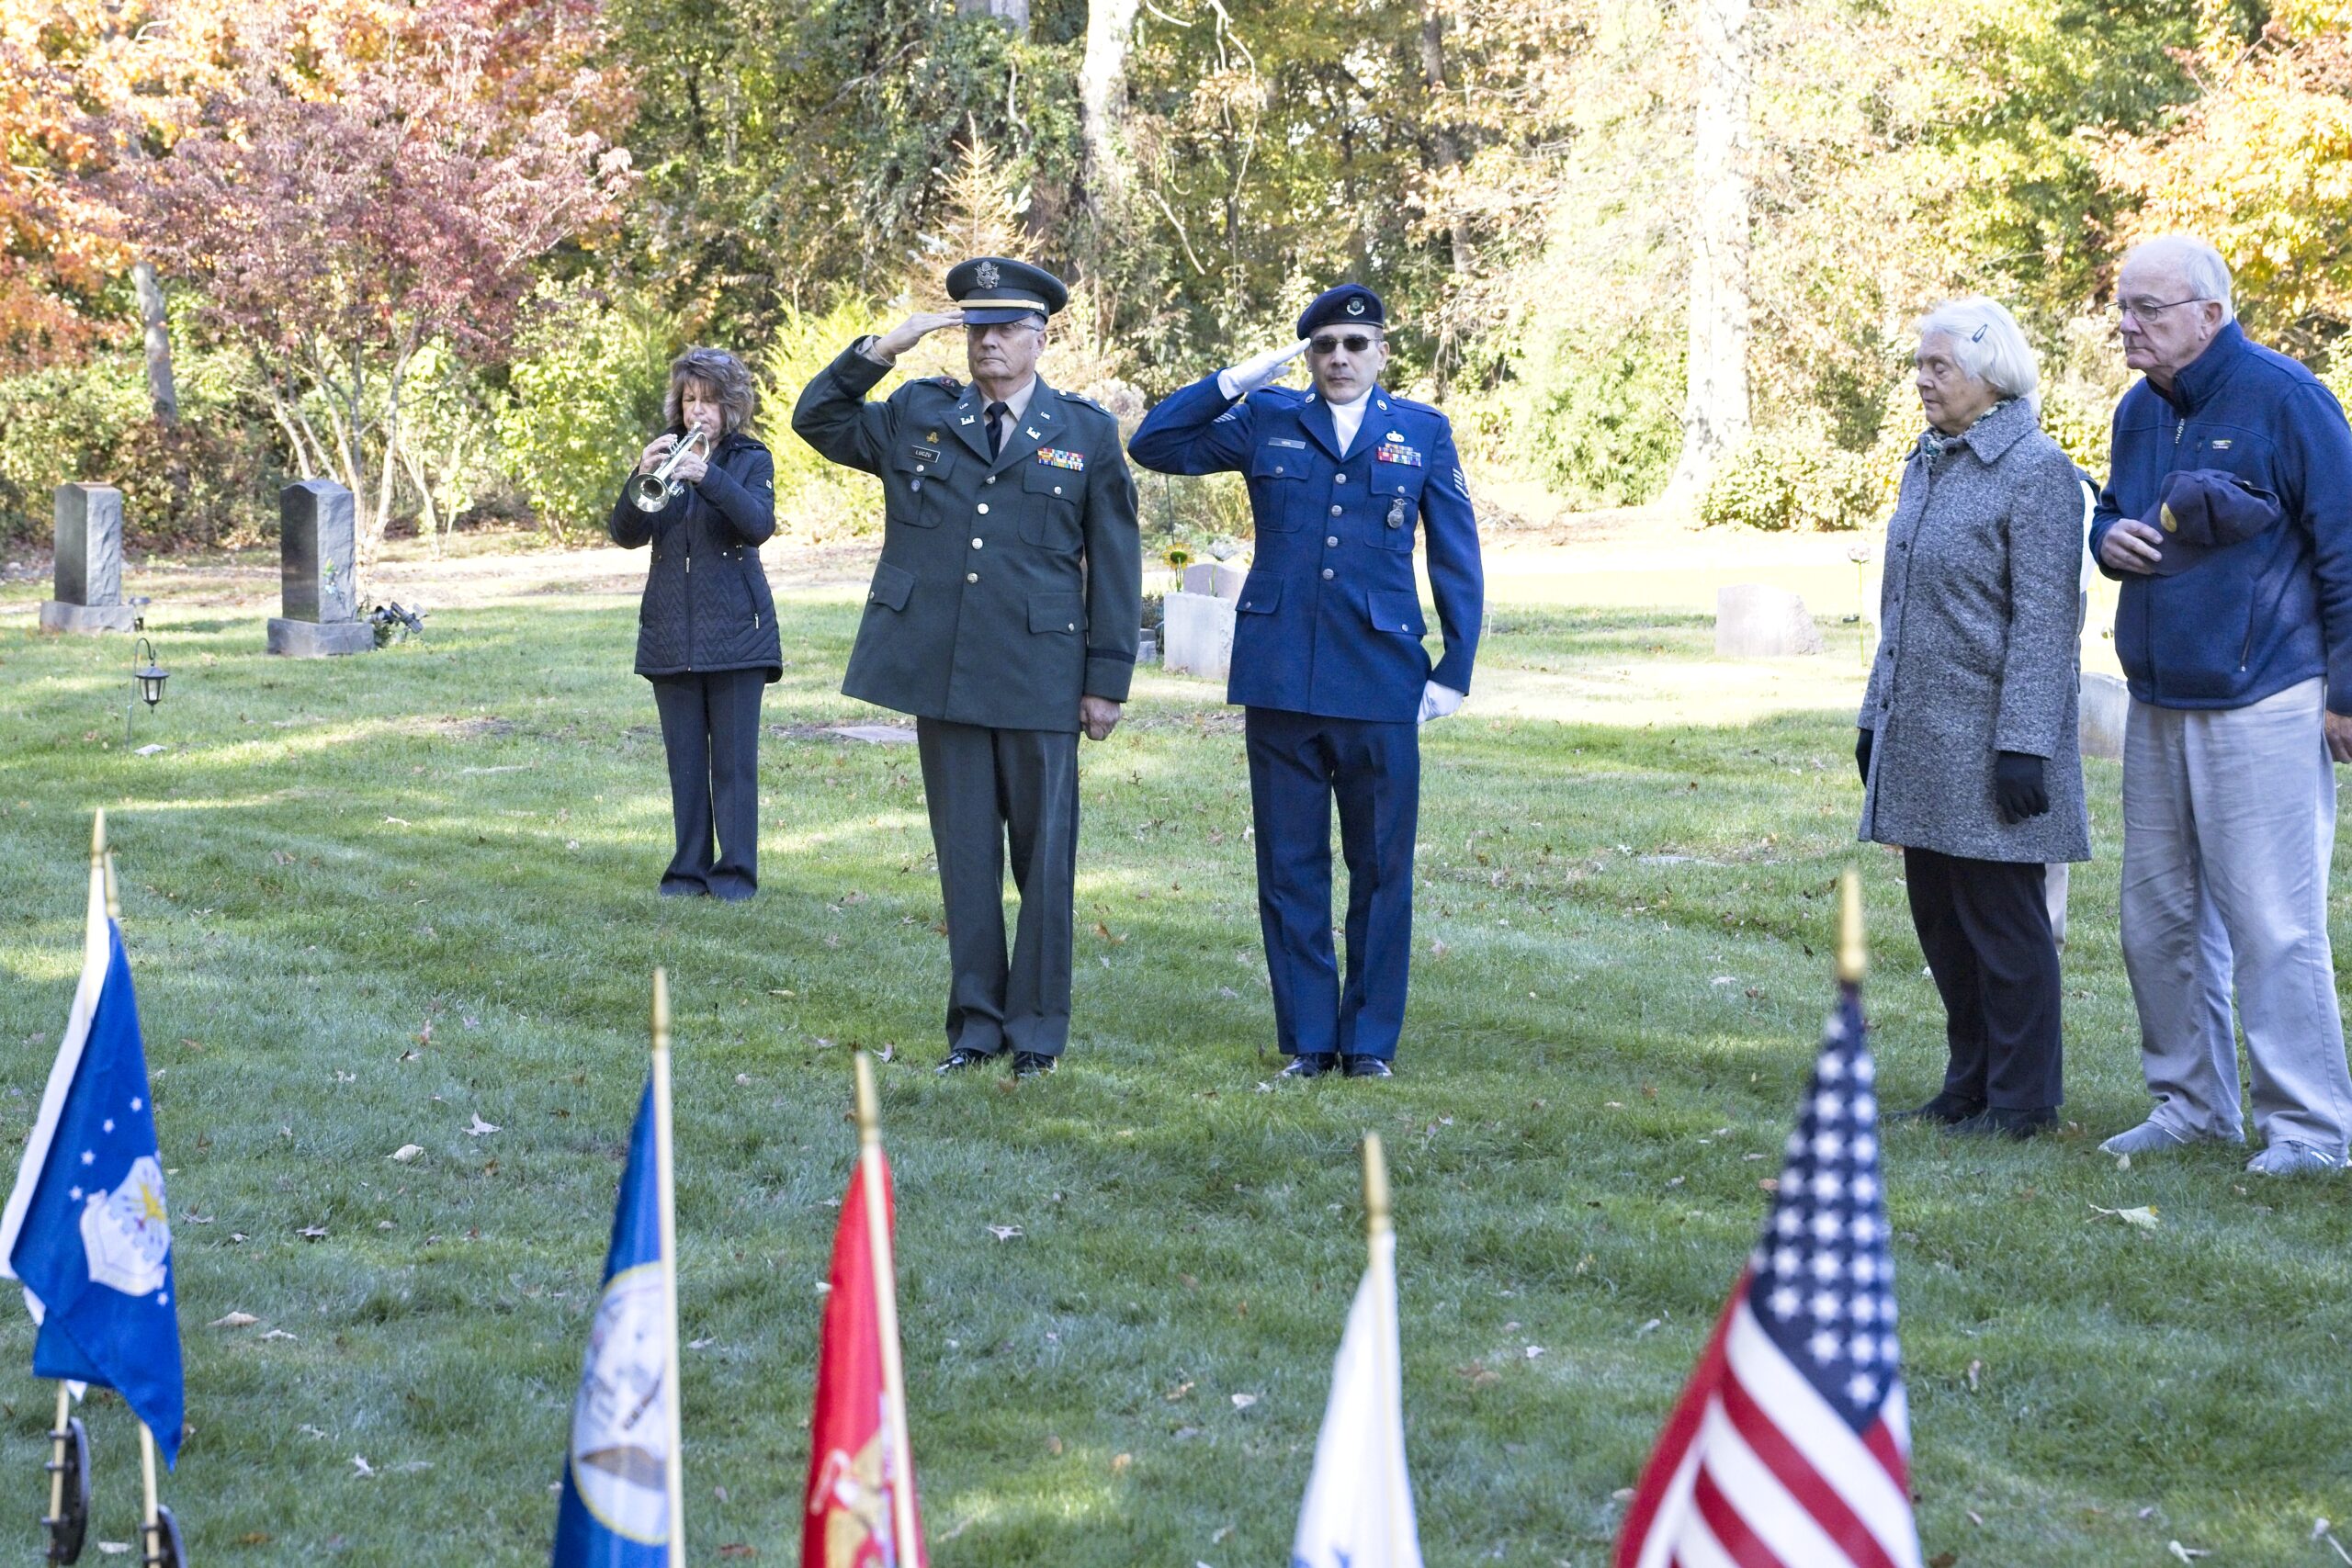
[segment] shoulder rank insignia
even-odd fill
[[[1401,439],[1393,435],[1375,450],[1376,461],[1417,468],[1424,466],[1424,457],[1419,451],[1402,443]]]
[[[1042,465],[1075,471],[1084,471],[1085,457],[1083,453],[1061,449],[1039,448],[1036,454],[1037,461]]]

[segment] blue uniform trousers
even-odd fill
[[[708,894],[729,901],[752,897],[757,886],[759,716],[768,673],[754,668],[650,677],[662,727],[673,797],[675,848],[660,886],[664,895]]]
[[[1419,762],[1416,723],[1329,717],[1255,705],[1246,708],[1246,747],[1251,786],[1260,908],[1281,1051],[1286,1055],[1355,1055],[1393,1059],[1401,1030],[1408,992]],[[1330,821],[1335,798],[1350,883],[1343,987],[1332,944]]]

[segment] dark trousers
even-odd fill
[[[675,853],[660,884],[663,893],[707,893],[726,899],[749,898],[755,893],[758,821],[757,761],[760,709],[766,680],[764,671],[753,669],[650,678],[661,720],[673,799]]]
[[[1413,865],[1419,772],[1417,724],[1325,717],[1253,705],[1246,709],[1246,746],[1251,787],[1260,909],[1281,1051],[1286,1055],[1360,1055],[1390,1060],[1396,1055],[1408,990]],[[1349,883],[1344,985],[1335,958],[1331,930],[1332,878],[1329,823],[1336,801]]]
[[[1916,930],[1947,1012],[1949,1055],[1945,1092],[1998,1109],[2054,1110],[2064,1099],[2060,964],[2048,911],[2042,864],[1973,860],[1908,847],[1904,852],[1908,898]]]
[[[1057,1057],[1067,1045],[1070,1014],[1074,883],[1080,807],[1076,733],[996,728],[918,717],[919,751],[948,930],[952,976],[945,1027],[949,1047],[992,1054],[1008,1049]],[[1009,965],[1004,925],[1003,879],[1008,848],[1021,906]]]

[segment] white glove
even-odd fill
[[[1220,391],[1229,399],[1239,400],[1271,383],[1289,362],[1304,353],[1309,344],[1303,339],[1292,344],[1274,349],[1219,372],[1217,379]]]
[[[1431,681],[1426,683],[1419,712],[1418,723],[1425,724],[1431,719],[1450,716],[1459,709],[1465,699],[1464,693]]]

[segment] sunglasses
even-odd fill
[[[1351,333],[1342,336],[1317,336],[1310,341],[1310,349],[1315,355],[1328,356],[1343,347],[1351,354],[1365,353],[1376,340],[1368,334]]]

